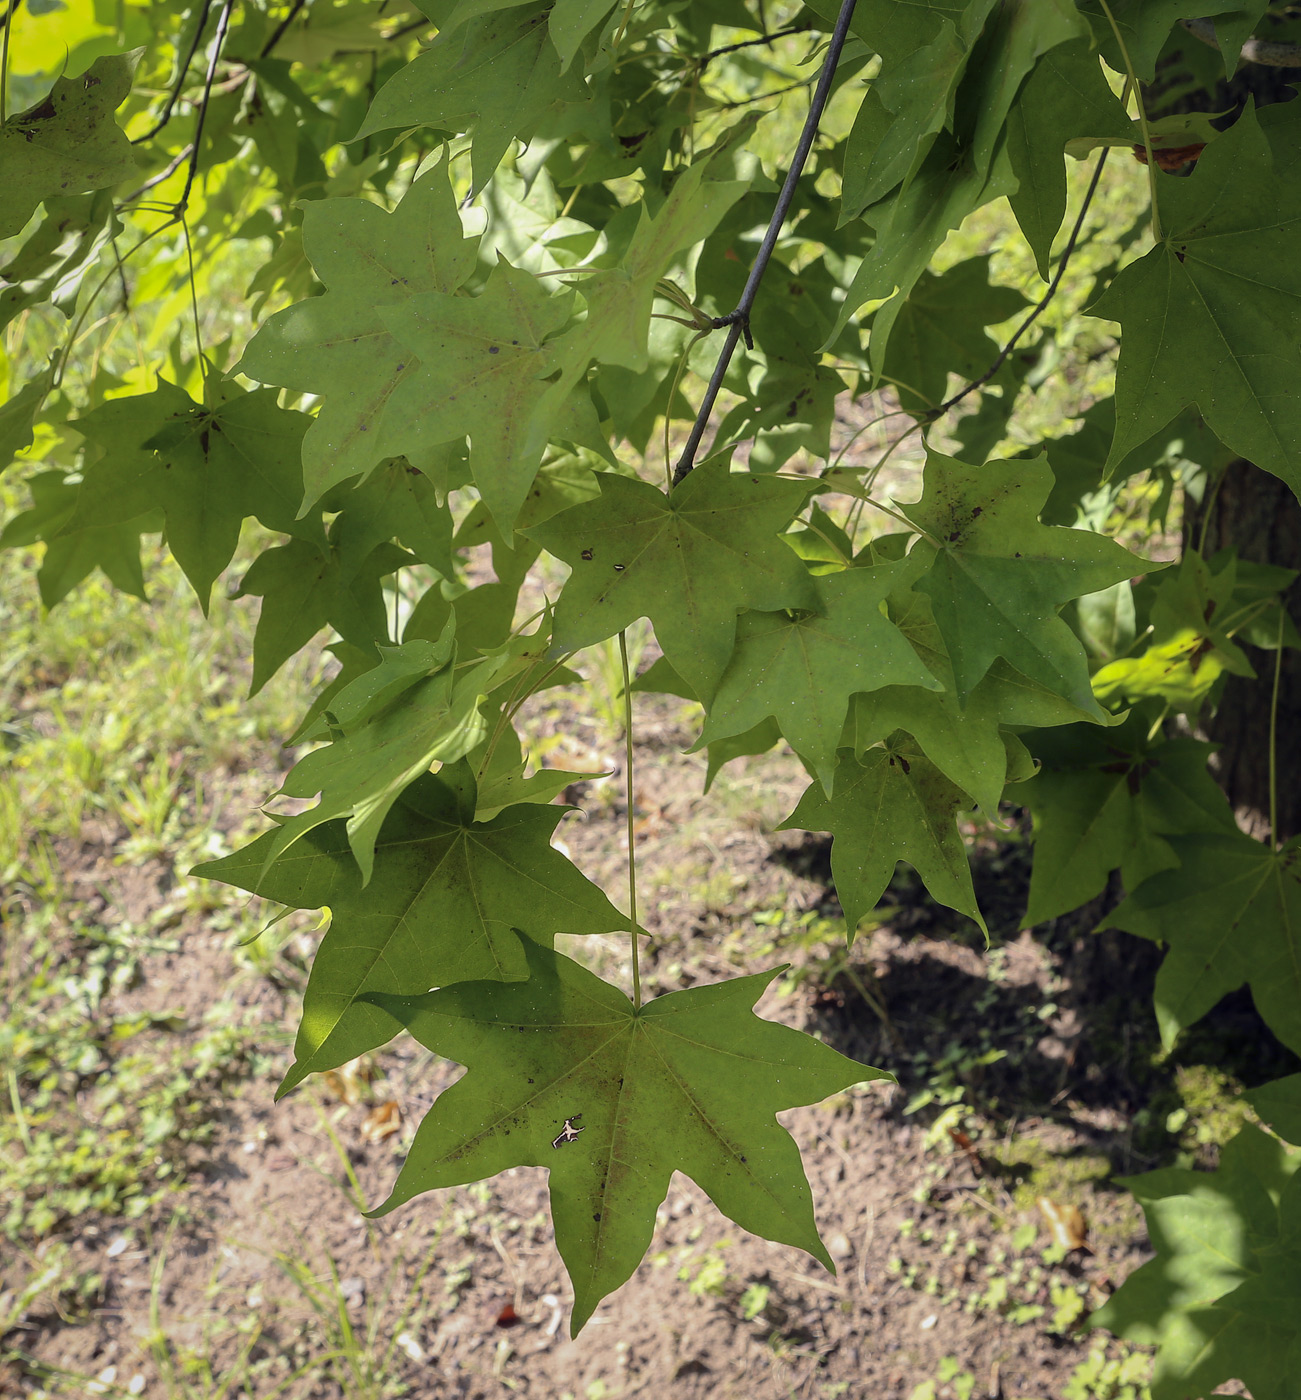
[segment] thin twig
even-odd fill
[[[625,779],[627,814],[628,874],[633,1000],[635,1008],[641,1009],[642,995],[639,962],[637,895],[636,884],[634,792],[633,763],[634,758],[631,680],[625,628],[618,633],[623,684],[626,753],[625,760]]]
[[[141,144],[154,138],[169,122],[187,77],[189,69],[202,38],[211,5],[211,0],[204,1],[196,28],[184,60],[180,64],[175,84],[168,97],[160,117],[148,132],[132,140],[132,144]]]
[[[1046,308],[1055,295],[1076,245],[1108,155],[1109,148],[1103,146],[1074,226],[1059,261],[1057,269],[1044,295],[1018,327],[986,371],[936,408],[930,410],[925,421],[934,421],[993,378],[1011,354],[1024,334]]]
[[[7,86],[10,38],[12,23],[20,0],[12,0],[0,22],[2,29],[2,38],[0,38],[0,127],[3,127],[7,119]]]
[[[1107,0],[1098,0],[1110,26],[1122,59],[1127,77],[1127,83],[1122,96],[1122,105],[1127,107],[1128,95],[1132,93],[1135,99],[1138,120],[1141,130],[1150,191],[1152,236],[1155,242],[1161,242],[1162,235],[1157,194],[1157,167],[1142,89],[1135,68],[1124,39]]]
[[[697,68],[701,71],[716,58],[751,47],[763,45],[770,45],[777,39],[807,32],[813,27],[808,22],[791,25],[783,29],[748,40],[724,46],[711,50],[694,60]]]
[[[1287,42],[1264,40],[1252,35],[1245,41],[1238,57],[1242,60],[1262,65],[1280,67],[1301,67],[1301,45]],[[1188,32],[1205,44],[1218,50],[1222,48],[1215,30],[1214,21],[1208,18],[1180,19],[1179,24]]]
[[[189,194],[196,176],[202,135],[217,67],[228,28],[234,0],[224,0],[215,35],[201,99],[198,109],[192,152],[185,185],[176,207],[177,217],[187,208]]]
[[[1277,853],[1280,845],[1278,827],[1277,796],[1277,722],[1283,651],[1284,624],[1288,614],[1279,600],[1280,613],[1276,643],[1276,656],[1271,700],[1269,738],[1269,813],[1271,849]]]
[[[284,34],[305,6],[307,0],[295,0],[288,12],[263,46],[259,53],[259,58],[265,58],[272,52]]]
[[[728,327],[728,334],[687,442],[675,468],[673,478],[674,485],[679,483],[694,469],[695,457],[731,359],[744,333],[748,347],[752,345],[748,320],[761,282],[776,245],[817,132],[856,5],[856,0],[843,0],[802,133],[762,244],[757,254],[736,310],[713,321],[716,328]]]
[[[118,209],[120,210],[129,204],[133,203],[151,189],[164,182],[189,158],[194,148],[193,143],[189,143],[159,172],[150,178],[136,190],[119,202]]]

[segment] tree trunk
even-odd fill
[[[1270,722],[1276,653],[1244,647],[1258,677],[1254,681],[1230,675],[1215,714],[1205,726],[1206,737],[1222,746],[1211,765],[1245,829],[1258,838],[1269,835],[1269,756]],[[1216,493],[1207,492],[1209,515],[1204,553],[1208,558],[1221,548],[1234,547],[1242,559],[1301,570],[1301,509],[1289,486],[1240,458],[1230,463]],[[1278,698],[1276,755],[1278,835],[1283,840],[1301,832],[1301,652],[1284,650]],[[1184,530],[1185,548],[1199,539],[1206,512],[1189,504]],[[1298,580],[1283,597],[1294,617],[1301,611],[1301,584]]]
[[[1231,462],[1217,490],[1208,489],[1202,506],[1185,499],[1184,547],[1199,541],[1208,510],[1204,554],[1208,558],[1227,546],[1236,549],[1240,558],[1301,571],[1301,507],[1292,491],[1279,479],[1240,459]],[[1230,676],[1217,709],[1205,728],[1205,736],[1221,746],[1211,765],[1246,831],[1259,838],[1270,836],[1270,725],[1276,654],[1248,646],[1244,648],[1258,676],[1254,681]],[[1301,654],[1285,650],[1281,669],[1276,728],[1277,837],[1284,840],[1301,832]],[[1150,111],[1197,110],[1225,113],[1214,125],[1225,127],[1237,119],[1249,98],[1258,106],[1295,99],[1299,71],[1243,62],[1231,82],[1222,82],[1161,107],[1159,78]],[[1283,596],[1294,617],[1301,608],[1300,581]],[[1267,27],[1256,32],[1268,38]]]

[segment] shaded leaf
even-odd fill
[[[828,798],[816,782],[806,792],[781,829],[800,828],[830,832],[834,838],[831,855],[832,873],[851,939],[863,919],[876,907],[900,860],[906,860],[917,870],[932,898],[971,917],[985,931],[985,925],[976,902],[966,852],[956,821],[956,813],[969,805],[965,796],[936,768],[906,734],[898,733],[857,757],[850,750],[841,753],[834,781],[834,797]]]
[[[1036,836],[1029,899],[1023,926],[1035,925],[1079,907],[1103,891],[1112,870],[1119,869],[1126,888],[1134,891],[1150,876],[1179,863],[1167,837],[1218,829],[1229,834],[1236,831],[1232,809],[1206,767],[1214,746],[1190,739],[1149,738],[1151,716],[1136,710],[1120,728],[1102,729],[1086,725],[1029,734],[1029,749],[1044,763],[1041,772],[1019,788],[1018,797],[1034,814]]]
[[[1225,833],[1169,837],[1169,843],[1181,865],[1149,878],[1110,915],[1107,924],[1169,945],[1155,988],[1157,1018],[1164,1047],[1172,1047],[1180,1031],[1206,1014],[1225,994],[1248,982],[1258,1010],[1275,1035],[1292,1049],[1301,1052],[1301,837],[1276,852],[1245,835]]]
[[[1117,429],[1108,461],[1109,468],[1188,406],[1195,404],[1211,429],[1229,448],[1283,479],[1301,494],[1301,406],[1294,389],[1301,372],[1301,351],[1290,331],[1301,311],[1301,272],[1291,254],[1301,223],[1301,198],[1291,182],[1275,178],[1269,148],[1251,109],[1206,151],[1188,178],[1157,176],[1164,239],[1143,258],[1122,270],[1090,311],[1121,322],[1123,334],[1116,384]]]

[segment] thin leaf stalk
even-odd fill
[[[1276,852],[1279,848],[1277,805],[1277,729],[1283,646],[1283,636],[1286,611],[1280,604],[1276,639],[1275,662],[1271,699],[1268,764],[1269,810],[1271,849]]]
[[[631,959],[634,1008],[641,1009],[642,995],[639,962],[635,843],[633,726],[631,681],[625,628],[618,633],[623,686],[625,733],[625,779],[627,822],[628,870]]]
[[[762,280],[789,212],[825,108],[857,0],[843,0],[803,129],[761,246],[755,258],[746,284],[735,310],[726,316],[715,319],[714,328],[728,327],[728,332],[686,444],[674,470],[672,484],[677,485],[694,469],[695,458],[732,357],[743,334],[750,345],[749,318]]]
[[[0,129],[4,126],[7,120],[7,82],[9,62],[10,33],[19,0],[13,0],[4,16],[2,30],[0,34]]]
[[[1146,158],[1150,194],[1152,230],[1154,240],[1160,242],[1163,236],[1161,228],[1157,191],[1157,168],[1152,140],[1141,89],[1127,46],[1107,0],[1099,0],[1118,46],[1127,75],[1127,93],[1131,91],[1135,99],[1138,120],[1142,134]]]
[[[1088,211],[1095,196],[1110,148],[1103,147],[1100,153],[1071,233],[1058,261],[1058,266],[1044,294],[1018,326],[989,367],[979,376],[932,411],[929,421],[934,421],[955,406],[971,393],[990,381],[1010,356],[1022,337],[1031,327],[1055,296],[1080,237]]]

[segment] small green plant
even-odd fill
[[[1062,1400],[1150,1400],[1148,1384],[1152,1368],[1152,1358],[1147,1352],[1123,1350],[1119,1355],[1110,1356],[1106,1347],[1096,1346],[1091,1349],[1087,1358],[1075,1367],[1062,1392]]]

